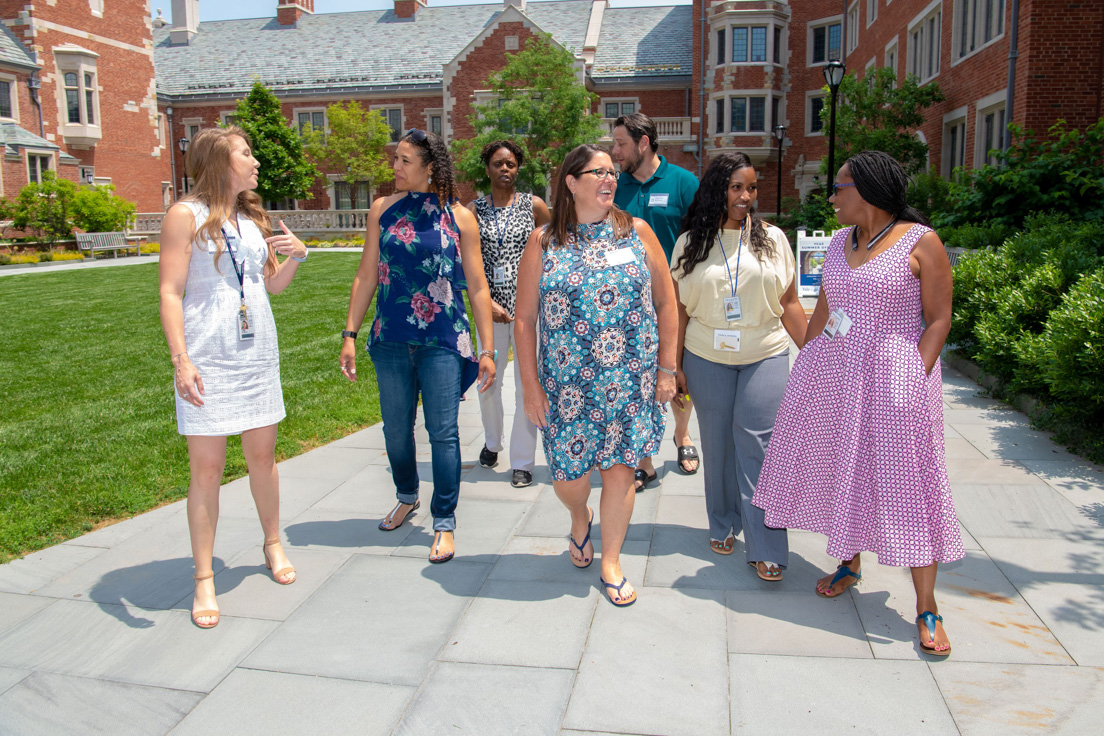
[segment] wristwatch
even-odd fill
[[[354,340],[357,338],[358,332],[349,330],[342,330],[341,335],[342,338],[353,338]]]

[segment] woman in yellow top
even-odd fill
[[[698,410],[711,549],[718,554],[732,554],[736,535],[744,531],[745,557],[762,580],[779,581],[789,558],[786,529],[770,529],[764,523],[764,512],[751,504],[776,414],[786,387],[789,371],[789,338],[802,347],[808,323],[796,293],[794,255],[783,231],[762,221],[753,211],[758,191],[756,172],[745,153],[726,153],[713,160],[705,173],[694,200],[683,219],[683,232],[672,251],[672,270],[679,302],[678,383],[687,389]]]

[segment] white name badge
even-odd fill
[[[255,333],[247,306],[244,303],[239,307],[238,318],[239,341],[246,341],[254,339]]]
[[[726,320],[731,321],[739,321],[742,317],[742,310],[739,296],[724,297],[724,309]]]
[[[495,285],[505,285],[507,280],[506,271],[505,266],[497,266],[493,268],[492,280]]]
[[[668,205],[669,195],[668,193],[653,193],[649,195],[649,207],[665,207]]]
[[[730,330],[714,329],[714,349],[720,351],[740,352],[740,346],[741,332],[737,330]]]
[[[845,336],[852,325],[852,321],[843,310],[835,310],[830,313],[829,319],[825,326],[823,333],[831,339],[837,335]]]
[[[630,247],[627,247],[605,252],[605,257],[609,266],[622,265],[635,262],[635,255]]]

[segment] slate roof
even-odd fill
[[[318,88],[371,90],[440,88],[444,65],[458,54],[504,9],[501,3],[482,5],[429,7],[418,9],[416,21],[398,19],[392,10],[303,15],[296,27],[282,26],[273,18],[203,22],[189,45],[169,45],[169,25],[153,31],[158,92],[180,100],[192,96],[239,96],[250,89],[255,76],[278,93],[316,92]],[[564,45],[581,52],[592,4],[590,0],[529,3],[524,13]]]
[[[596,81],[620,78],[691,75],[693,70],[692,19],[693,5],[663,7],[609,8],[605,12],[591,75]]]
[[[37,69],[39,66],[27,47],[17,39],[6,25],[0,22],[0,65],[13,65],[21,68],[32,69]]]
[[[25,129],[13,122],[0,123],[0,144],[3,148],[5,154],[18,155],[18,148],[28,148],[50,150],[60,150],[59,146],[44,139],[36,134]],[[60,152],[60,162],[70,164],[79,163],[77,159],[65,152]]]

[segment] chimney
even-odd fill
[[[291,26],[295,26],[299,18],[304,14],[313,14],[313,4],[314,0],[277,0],[277,20],[280,25]]]
[[[198,31],[199,17],[198,0],[173,0],[171,5],[173,22],[170,31],[170,44],[175,45],[187,45]]]
[[[427,7],[427,0],[394,0],[394,13],[397,18],[414,20],[417,10],[421,7]]]
[[[526,5],[526,0],[504,0],[503,5],[504,9],[511,7],[515,7],[520,10],[524,12]]]

